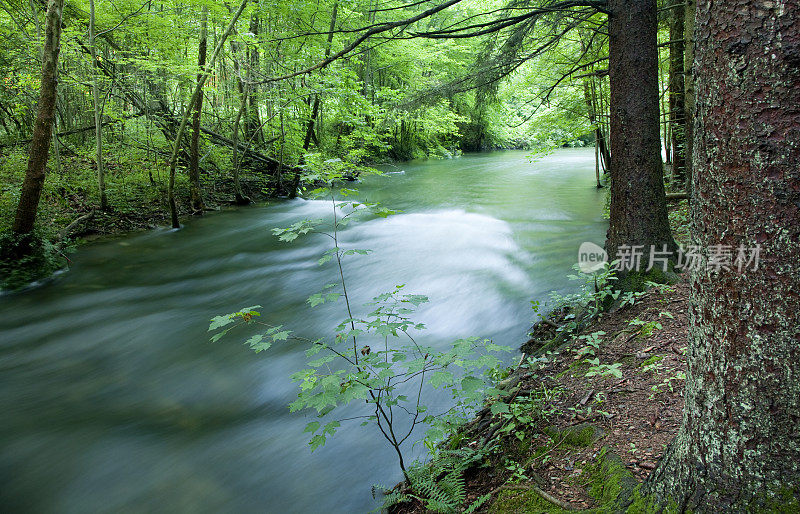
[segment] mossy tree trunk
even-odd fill
[[[729,269],[702,266],[691,275],[694,304],[691,314],[686,397],[682,428],[644,489],[664,501],[675,501],[683,510],[716,511],[772,510],[780,504],[787,512],[800,507],[800,326],[797,319],[800,297],[800,109],[797,104],[800,81],[800,0],[770,3],[751,0],[701,0],[697,3],[695,63],[696,67],[695,179],[692,208],[693,240],[707,254],[717,245],[731,246],[734,263]],[[742,245],[748,261],[755,246],[760,245],[760,263],[745,265],[741,271],[735,263]]]
[[[657,59],[657,0],[610,0],[609,31],[610,41],[609,60],[610,94],[611,148],[610,162],[611,188],[610,224],[607,236],[606,249],[612,261],[624,247],[641,246],[641,263],[643,272],[648,264],[651,244],[659,251],[665,243],[670,251],[676,247],[668,223],[661,156]]]
[[[63,8],[63,0],[49,0],[47,6],[45,38],[42,56],[43,63],[38,108],[26,171],[12,229],[16,235],[29,235],[34,227],[40,198],[45,179],[45,171],[48,159],[56,105],[58,56],[60,51],[61,21]]]

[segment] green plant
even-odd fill
[[[51,242],[39,229],[30,234],[19,236],[10,231],[0,234],[0,289],[19,289],[34,281],[47,277],[56,271],[64,267],[69,261],[65,254],[70,248],[63,248]]]
[[[617,378],[622,378],[623,374],[620,368],[622,364],[617,362],[612,364],[601,364],[598,358],[584,360],[591,365],[585,375],[587,377],[598,376],[596,375],[605,376],[613,376]]]
[[[509,480],[514,483],[523,482],[530,480],[527,474],[527,467],[523,464],[512,459],[505,459],[504,466],[505,469],[511,472],[511,476]]]
[[[578,359],[589,356],[596,357],[602,342],[601,337],[607,333],[604,331],[597,331],[587,335],[585,334],[578,337],[578,340],[586,343],[585,345],[574,350],[576,355],[575,358]]]
[[[239,325],[258,325],[264,328],[244,341],[256,352],[267,350],[274,344],[290,340],[306,344],[307,367],[293,374],[291,378],[301,386],[298,397],[290,406],[291,411],[314,410],[319,420],[308,423],[305,429],[311,436],[309,443],[313,450],[324,444],[340,427],[344,419],[332,418],[337,408],[354,402],[366,404],[367,412],[347,420],[361,419],[363,425],[374,424],[380,434],[394,450],[406,479],[410,481],[402,447],[420,425],[427,426],[426,444],[429,448],[482,401],[485,393],[494,391],[482,370],[495,370],[501,361],[491,353],[510,349],[476,338],[458,339],[446,352],[422,345],[414,336],[426,326],[411,319],[414,309],[429,300],[423,295],[405,294],[403,284],[373,298],[364,314],[356,313],[347,288],[343,260],[348,257],[369,254],[368,250],[342,248],[339,243],[339,231],[356,217],[368,215],[386,217],[396,212],[376,205],[354,201],[337,201],[331,188],[319,188],[314,195],[327,195],[331,200],[332,218],[326,229],[325,220],[304,220],[272,231],[279,239],[290,242],[307,233],[318,233],[329,237],[333,245],[318,261],[319,266],[333,261],[339,282],[327,284],[322,290],[307,299],[310,307],[332,302],[342,302],[345,318],[335,328],[332,336],[312,340],[296,336],[282,326],[260,321],[259,305],[213,318],[208,330],[216,332],[211,339],[216,341]],[[432,414],[424,403],[424,386],[447,389],[452,393],[455,405],[444,414]],[[342,169],[338,167],[325,177],[328,181],[341,178]],[[355,191],[341,188],[340,195],[351,196]]]
[[[641,365],[643,373],[652,372],[656,374],[660,374],[663,365],[660,361],[664,358],[660,355],[656,355],[649,358],[644,361]]]
[[[650,399],[654,398],[656,394],[666,391],[667,389],[673,394],[675,390],[674,382],[681,380],[685,380],[687,375],[682,371],[677,371],[674,375],[664,378],[661,383],[653,385],[651,388],[652,393]]]
[[[638,299],[642,297],[647,294],[645,291],[627,291],[622,294],[621,298],[620,307],[623,307],[627,305],[634,305]]]
[[[640,320],[638,317],[633,320],[629,321],[629,325],[638,327],[638,337],[645,338],[652,336],[654,332],[663,328],[662,324],[658,320],[646,321]]]
[[[409,490],[394,491],[387,494],[383,502],[383,508],[387,509],[394,505],[415,500],[422,502],[426,510],[437,513],[473,512],[491,498],[489,494],[483,495],[467,506],[464,505],[466,498],[466,484],[464,478],[464,471],[482,462],[486,456],[487,450],[475,450],[468,448],[462,448],[455,450],[441,451],[431,463],[416,465],[409,469],[408,476]],[[373,497],[376,490],[387,490],[374,485],[373,490]]]

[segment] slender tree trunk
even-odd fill
[[[669,90],[670,124],[672,159],[672,186],[679,184],[680,189],[685,185],[685,141],[684,72],[684,35],[685,3],[678,2],[673,9],[670,24],[670,42],[669,53],[670,57],[669,70]]]
[[[263,125],[260,120],[259,97],[259,91],[258,87],[248,87],[247,107],[248,105],[245,126],[245,130],[246,138],[257,143],[264,143]],[[248,61],[248,68],[247,75],[251,76],[253,71],[259,69],[260,55],[258,46],[248,45],[247,49]],[[249,30],[257,39],[260,29],[260,20],[258,11],[254,11],[250,20]]]
[[[596,108],[593,97],[591,93],[590,81],[592,81],[592,78],[585,79],[583,86],[585,101],[587,105],[588,116],[590,124],[594,126],[595,142],[595,160],[596,186],[599,190],[602,186],[600,179],[600,155],[599,148],[602,143],[602,134],[600,133],[599,124],[597,123]]]
[[[49,0],[47,6],[45,37],[42,59],[42,73],[38,109],[26,172],[21,191],[20,198],[11,230],[18,235],[29,235],[34,227],[39,202],[44,182],[54,118],[57,89],[57,75],[58,59],[60,48],[61,22],[63,7],[63,0]]]
[[[251,200],[243,194],[241,187],[239,174],[241,161],[238,154],[238,143],[239,126],[241,122],[242,116],[246,108],[247,98],[247,85],[243,85],[242,96],[240,106],[235,120],[232,139],[234,144],[232,145],[233,151],[232,157],[233,167],[233,175],[235,202],[238,205],[247,205]]]
[[[693,176],[694,172],[693,166],[694,122],[695,100],[694,69],[693,63],[694,59],[696,0],[686,0],[685,10],[684,37],[684,123],[685,186],[691,200]]]
[[[800,89],[800,0],[769,4],[753,0],[722,1],[700,0],[697,4],[695,167],[695,192],[692,203],[693,240],[709,259],[718,244],[734,249],[729,269],[703,266],[692,273],[694,304],[690,318],[686,399],[681,430],[645,486],[647,491],[684,509],[709,512],[795,512],[800,499],[800,325],[797,320],[800,285],[800,149],[800,110],[797,106],[797,94]],[[740,273],[736,260],[741,245],[748,261],[756,244],[761,246],[759,265],[745,263]]]
[[[106,192],[102,142],[101,103],[99,89],[99,79],[96,72],[96,66],[92,65],[92,89],[95,131],[97,175],[99,194],[100,192],[100,208],[104,211],[108,209],[108,204]],[[89,33],[89,46],[93,63],[97,63],[97,51],[95,33],[95,4],[94,0],[90,0]]]
[[[202,111],[203,97],[203,91],[201,88],[193,111],[189,174],[191,205],[192,210],[196,213],[202,214],[205,207],[203,201],[200,183],[199,162],[199,149],[200,127]],[[198,52],[198,64],[199,72],[197,78],[198,82],[203,78],[205,70],[207,46],[207,18],[208,10],[207,6],[203,6],[201,13],[201,23]]]
[[[610,224],[607,236],[606,248],[611,260],[631,247],[641,247],[640,271],[644,271],[648,264],[651,245],[660,251],[665,243],[669,251],[676,248],[668,223],[660,146],[658,73],[657,64],[657,11],[656,0],[610,0],[609,32],[610,36],[609,71],[611,91],[610,96],[611,140],[611,190]]]
[[[308,122],[304,142],[303,149],[306,150],[309,148],[315,128],[315,124],[318,116],[320,105],[320,99],[319,95],[315,95],[311,116]],[[325,59],[330,56],[332,46],[333,36],[337,19],[338,7],[338,2],[336,2],[333,7],[325,51]]]
[[[170,161],[170,166],[168,188],[168,201],[170,208],[172,228],[180,228],[177,212],[177,206],[174,194],[175,174],[177,166],[178,155],[190,112],[202,91],[203,86],[208,75],[204,72],[197,82],[195,89],[182,117],[173,145],[173,149]],[[213,69],[217,58],[221,51],[227,38],[234,28],[237,21],[246,7],[248,0],[242,0],[241,4],[233,16],[226,30],[220,37],[209,63],[208,69]]]

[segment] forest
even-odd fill
[[[293,0],[0,0],[0,363],[7,422],[0,432],[0,506],[10,512],[564,512],[800,512],[800,95],[800,2],[792,0]]]

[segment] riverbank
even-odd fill
[[[505,394],[487,398],[485,406],[473,419],[451,434],[441,448],[447,450],[426,465],[434,470],[452,458],[454,448],[473,463],[462,467],[463,486],[453,495],[438,498],[442,501],[475,508],[474,512],[507,513],[576,511],[610,512],[647,507],[637,495],[639,487],[655,467],[681,424],[686,363],[687,335],[690,290],[685,276],[674,285],[652,285],[648,291],[621,295],[609,311],[591,308],[592,302],[601,303],[603,291],[554,310],[530,329],[530,339],[521,346],[522,359],[498,385]],[[669,219],[675,241],[684,246],[689,243],[689,206],[686,200],[669,203]],[[438,511],[422,497],[390,506],[391,513],[416,513]],[[415,494],[401,483],[393,492],[408,496]]]
[[[530,340],[523,345],[524,359],[503,382],[505,395],[491,398],[484,409],[449,440],[459,440],[463,448],[483,453],[482,458],[465,472],[464,506],[490,494],[478,512],[558,512],[588,509],[614,511],[617,501],[634,501],[637,487],[652,472],[681,423],[689,299],[689,285],[683,280],[674,286],[657,286],[631,299],[624,305],[603,314],[580,329],[583,313],[570,310],[560,310],[533,326]],[[429,512],[422,500],[395,506],[391,512]]]
[[[23,264],[12,258],[0,260],[0,287],[15,289],[48,276],[55,271],[70,265],[69,253],[85,242],[104,237],[115,237],[171,224],[167,198],[167,164],[146,159],[134,160],[129,156],[109,156],[106,165],[106,183],[109,206],[107,210],[101,210],[93,161],[78,155],[62,155],[56,168],[48,171],[39,205],[36,234],[36,252]],[[0,237],[7,238],[13,221],[25,170],[26,154],[18,150],[0,160]],[[224,172],[211,170],[201,174],[201,187],[206,210],[215,210],[235,204],[233,181]],[[270,183],[270,176],[243,169],[240,178],[243,193],[253,202],[268,199],[275,184]],[[175,194],[180,218],[199,215],[191,209],[189,183],[184,173],[176,177]]]

